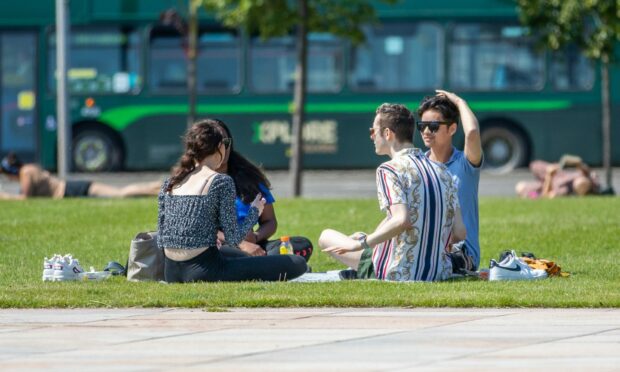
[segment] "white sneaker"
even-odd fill
[[[43,269],[42,280],[45,281],[53,281],[54,268],[54,264],[58,261],[62,259],[62,256],[58,255],[59,254],[54,254],[54,256],[50,259],[49,260],[46,256],[44,259],[43,264]]]
[[[75,259],[70,255],[66,255],[63,257],[54,264],[54,268],[53,281],[70,281],[79,279],[79,274],[84,272],[77,259]]]
[[[514,250],[509,254],[499,263],[492,259],[491,258],[490,265],[489,280],[492,281],[515,280],[534,280],[547,278],[547,274],[545,270],[533,269],[517,257]]]

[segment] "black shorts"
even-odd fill
[[[64,193],[64,197],[84,197],[88,196],[88,192],[90,187],[92,183],[91,181],[66,181],[65,191]]]

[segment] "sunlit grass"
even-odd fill
[[[155,198],[124,200],[69,199],[65,200],[30,200],[23,202],[0,202],[0,307],[195,307],[223,311],[229,307],[295,306],[374,307],[390,306],[405,307],[426,306],[441,307],[620,307],[620,212],[620,198],[596,198],[592,197],[537,201],[502,198],[482,198],[480,205],[481,223],[482,267],[488,267],[488,261],[506,249],[533,252],[539,257],[552,259],[572,275],[568,278],[555,278],[534,282],[489,282],[465,280],[436,283],[391,283],[371,281],[353,281],[329,283],[201,283],[188,284],[130,283],[118,277],[102,282],[70,282],[50,283],[41,281],[43,257],[57,253],[73,253],[87,270],[91,265],[100,270],[110,261],[126,262],[130,239],[138,232],[155,229],[157,206]],[[383,217],[375,200],[281,200],[277,204],[279,226],[278,235],[304,235],[316,242],[321,230],[330,227],[346,232],[371,231]],[[310,262],[315,273],[344,267],[316,250]]]

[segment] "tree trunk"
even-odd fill
[[[603,55],[601,61],[601,86],[602,108],[602,145],[603,165],[605,173],[606,189],[611,190],[613,186],[612,181],[611,154],[611,128],[610,99],[609,76],[609,58],[607,55]]]
[[[300,19],[299,26],[297,30],[297,59],[295,75],[294,104],[294,112],[292,120],[292,129],[291,156],[289,165],[291,178],[292,194],[295,198],[301,196],[301,174],[303,166],[303,147],[302,136],[305,113],[306,87],[307,65],[307,0],[298,0],[299,15]]]
[[[187,63],[187,77],[188,99],[188,111],[187,126],[188,128],[192,126],[196,119],[196,101],[197,97],[196,86],[196,67],[197,45],[197,31],[198,27],[197,22],[197,6],[195,0],[188,0],[189,17],[188,28],[188,40]]]

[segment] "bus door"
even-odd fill
[[[32,32],[24,32],[0,31],[0,154],[4,154],[10,151],[16,152],[24,162],[35,161],[37,140],[36,133],[36,94],[35,89],[36,75],[36,34]]]

